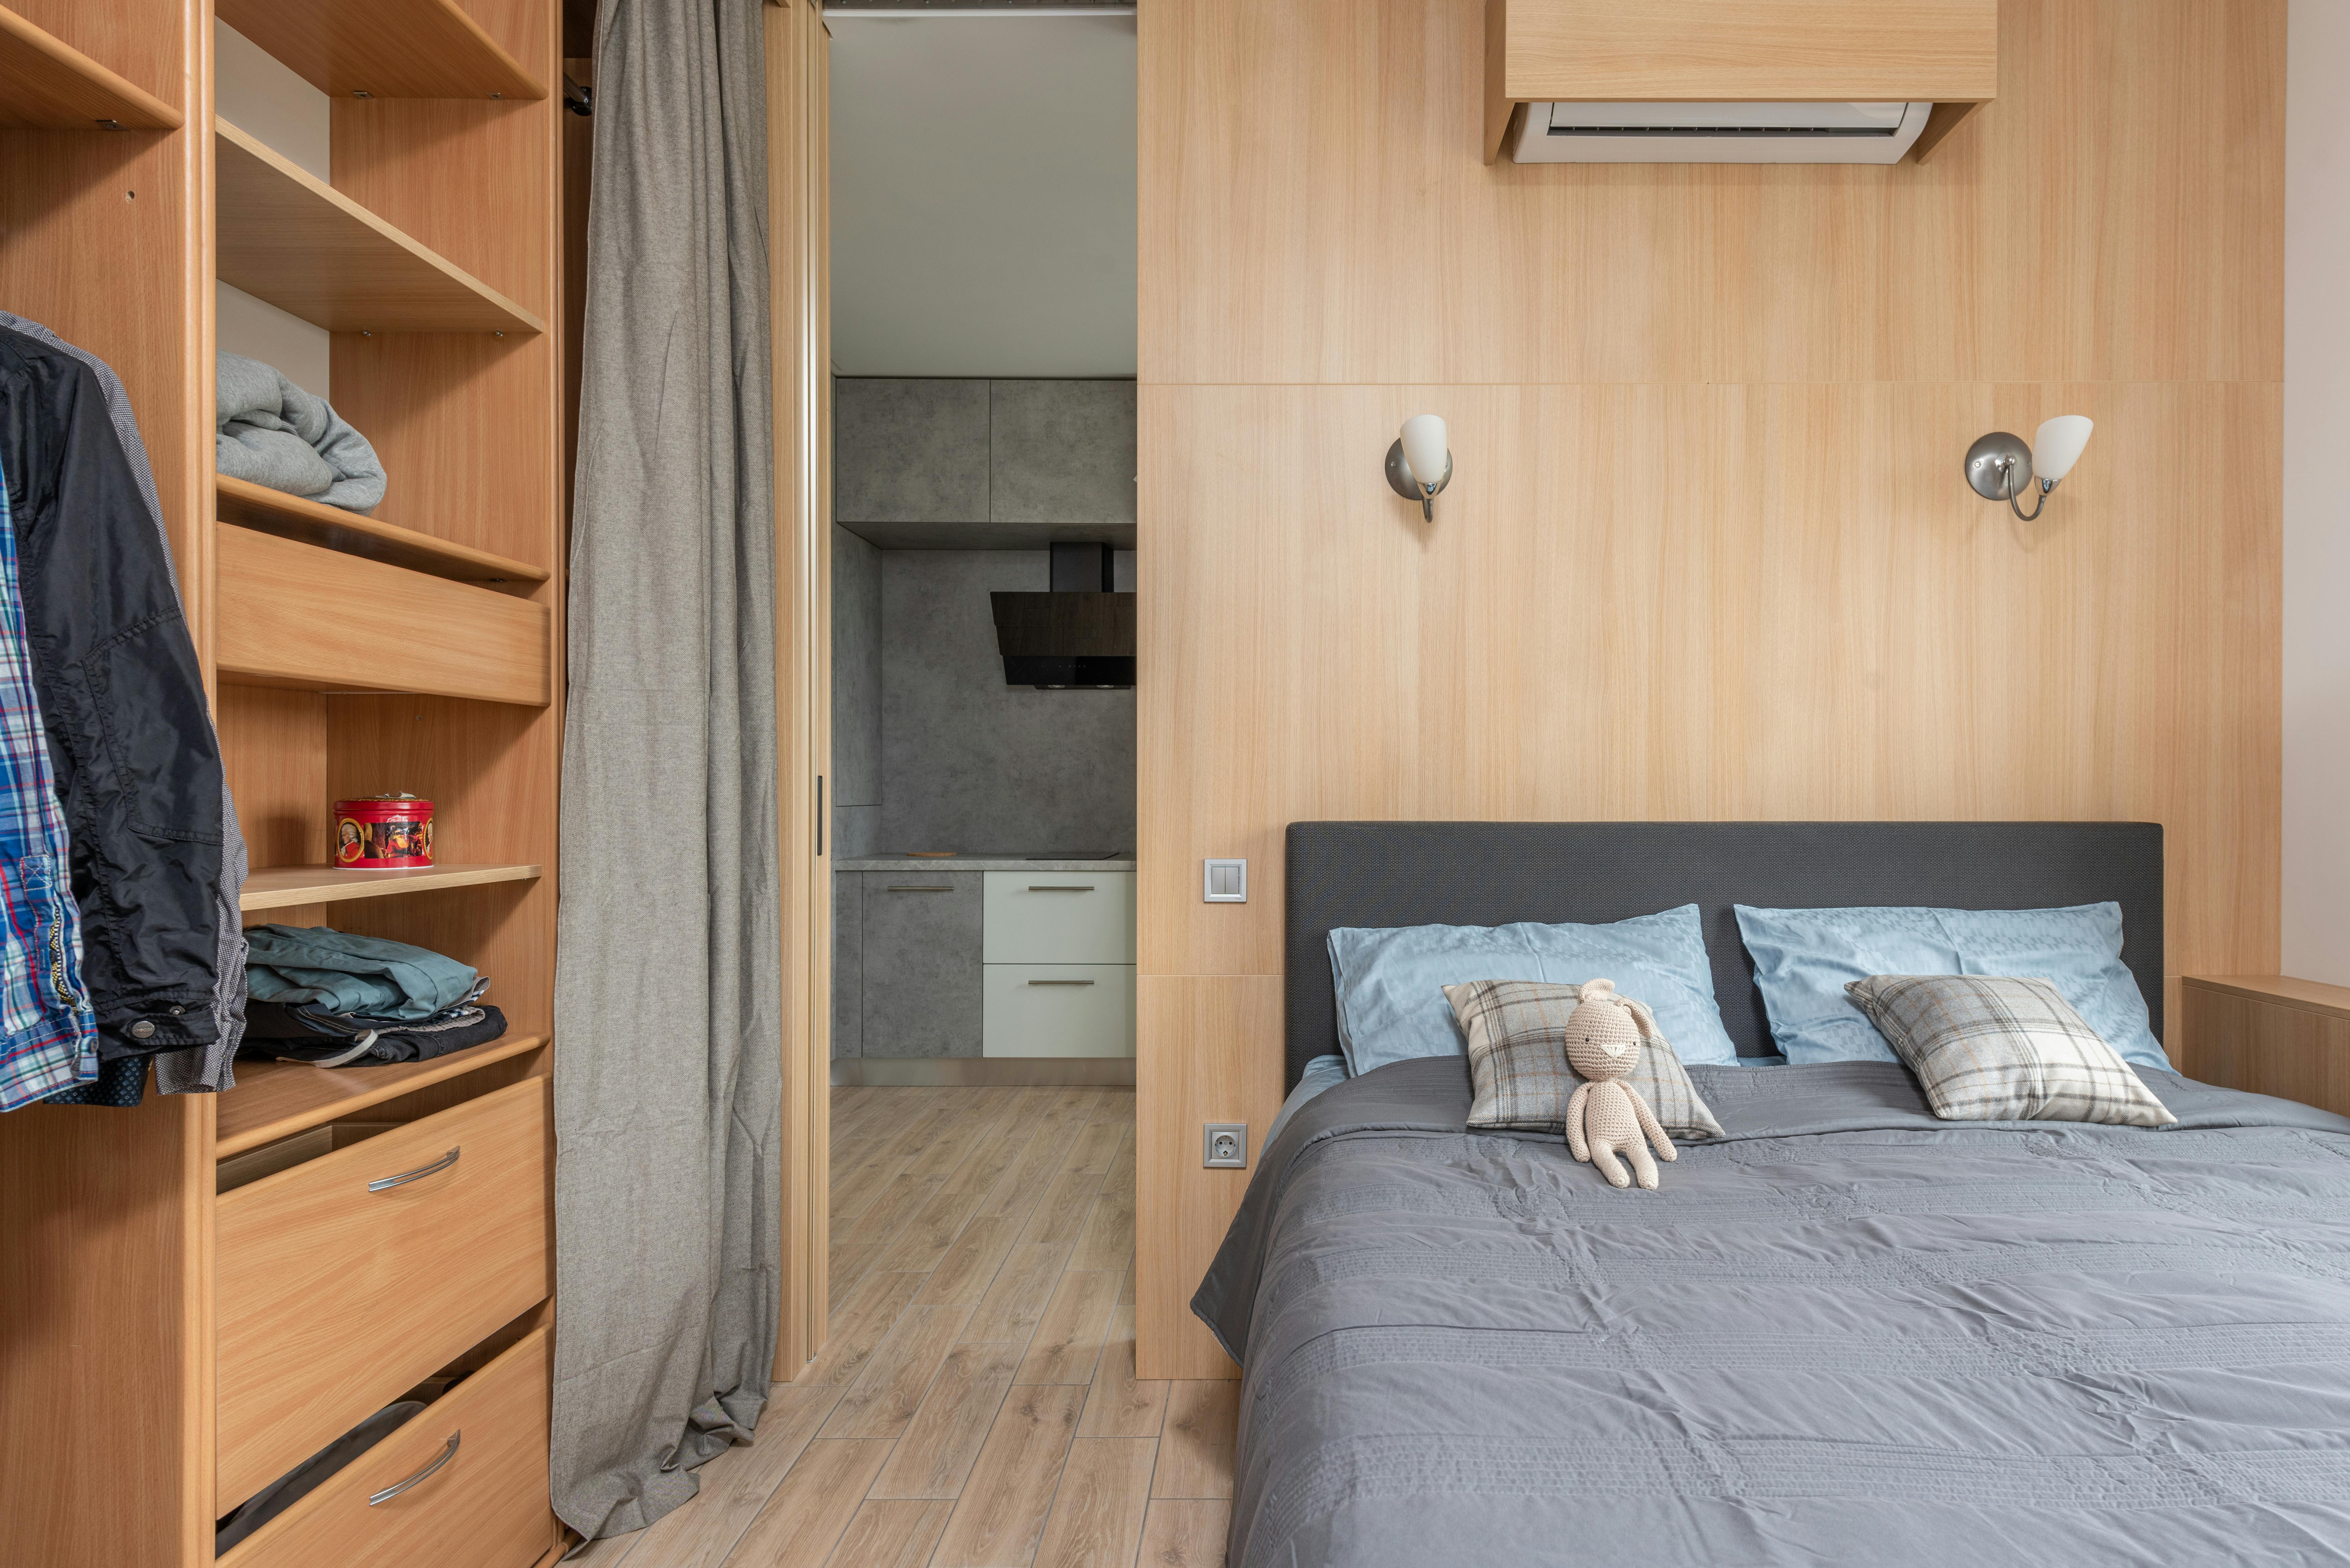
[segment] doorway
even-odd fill
[[[806,892],[810,1148],[803,1336],[784,1335],[778,1375],[889,1314],[900,1276],[953,1262],[984,1288],[1023,1243],[1018,1195],[1078,1199],[1062,1163],[1083,1135],[1081,1164],[1107,1161],[1094,1118],[1130,1123],[1134,1033],[1136,228],[1135,24],[1131,5],[938,8],[835,1],[824,13],[827,360],[820,375],[827,507],[809,544],[808,729],[825,797]],[[1082,1228],[1111,1175],[1106,1165],[1076,1222]],[[1045,1133],[1073,1140],[1048,1163]]]

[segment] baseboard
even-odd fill
[[[834,1086],[983,1086],[1093,1085],[1132,1086],[1135,1083],[1135,1063],[1132,1057],[1063,1057],[902,1058],[862,1057],[834,1059],[829,1080]]]

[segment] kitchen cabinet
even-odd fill
[[[1035,963],[1132,964],[1135,961],[1135,877],[1131,872],[1014,871],[984,873],[984,955],[987,964]]]
[[[984,966],[984,1054],[991,1057],[1132,1057],[1135,1039],[1135,966],[1131,964],[991,963]]]
[[[982,1055],[983,931],[983,874],[916,870],[862,874],[862,990],[860,1054],[869,1057],[974,1057]]]

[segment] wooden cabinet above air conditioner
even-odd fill
[[[1909,152],[1921,161],[1973,107],[1997,96],[1999,0],[1488,0],[1484,158],[1493,162],[1512,142],[1519,117],[1554,102],[1646,104],[1929,103],[1934,107]],[[1746,140],[1746,132],[1724,131],[1723,144]],[[1751,153],[1721,161],[1753,161]]]

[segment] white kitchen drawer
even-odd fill
[[[1135,962],[1135,879],[1133,872],[1020,872],[984,873],[984,961],[990,963],[1131,964]]]
[[[1135,1053],[1135,966],[1128,964],[990,964],[984,970],[983,1055],[990,1057],[1132,1057]]]

